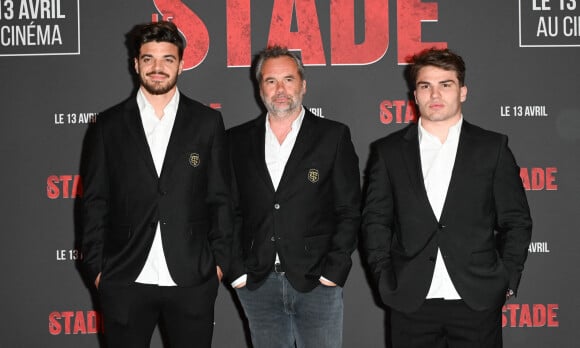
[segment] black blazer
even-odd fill
[[[275,190],[265,162],[265,115],[228,131],[237,201],[236,220],[231,271],[231,280],[247,273],[247,289],[257,289],[273,269],[276,251],[278,253],[287,278],[295,289],[305,292],[317,287],[321,275],[339,285],[344,285],[351,267],[351,255],[355,248],[360,224],[360,175],[357,156],[351,141],[348,127],[338,122],[319,118],[307,111],[277,190]]]
[[[226,272],[231,252],[232,213],[229,186],[230,178],[224,127],[220,113],[180,94],[177,113],[160,177],[158,177],[142,125],[136,98],[132,97],[99,115],[96,123],[87,134],[81,172],[84,183],[84,195],[82,201],[83,234],[82,243],[83,262],[92,281],[102,271],[101,280],[126,284],[134,282],[143,267],[153,240],[157,223],[160,223],[164,251],[169,271],[178,286],[189,286],[201,283],[216,273],[216,262]]]
[[[456,289],[467,305],[476,310],[480,310],[501,306],[504,302],[507,288],[517,291],[531,236],[532,222],[518,167],[508,146],[506,136],[485,130],[463,121],[459,143],[451,179],[442,214],[438,222],[431,208],[423,181],[418,136],[418,126],[414,124],[373,143],[367,171],[368,179],[365,207],[363,211],[363,243],[369,265],[378,283],[379,291],[385,304],[400,311],[411,312],[417,309],[425,299],[431,283],[438,247],[440,248],[451,279]]]

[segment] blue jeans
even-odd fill
[[[327,287],[321,284],[311,291],[306,293],[299,292],[294,289],[283,274],[271,273],[261,287],[252,291],[246,288],[236,289],[237,293],[249,322],[253,348],[340,348],[342,344],[343,309],[342,287]]]

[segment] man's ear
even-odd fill
[[[180,60],[178,71],[178,75],[180,75],[181,74],[183,70],[183,66],[184,62],[183,60],[184,59]]]

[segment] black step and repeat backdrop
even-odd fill
[[[580,333],[576,317],[580,311],[579,247],[580,243],[580,160],[580,0],[456,1],[381,0],[124,0],[0,0],[1,159],[1,206],[0,259],[2,272],[0,290],[0,347],[99,347],[100,312],[76,267],[80,255],[76,248],[75,204],[83,195],[82,179],[78,174],[82,141],[88,125],[98,121],[100,111],[126,98],[135,88],[124,36],[136,23],[168,18],[177,24],[189,44],[184,57],[186,70],[180,77],[179,88],[186,94],[222,111],[227,128],[255,117],[260,112],[248,70],[253,55],[269,43],[279,43],[300,51],[307,69],[308,90],[304,103],[317,115],[349,124],[363,171],[370,142],[417,120],[403,76],[405,57],[428,46],[449,47],[462,55],[467,63],[468,98],[464,106],[464,117],[475,124],[507,134],[519,164],[535,222],[533,237],[519,296],[503,308],[504,335],[507,347],[578,347]],[[374,299],[359,254],[355,252],[352,272],[344,290],[345,312],[344,347],[385,347],[385,312]],[[247,347],[243,320],[228,289],[222,285],[216,305],[214,348]],[[152,347],[162,347],[160,333],[155,332]]]

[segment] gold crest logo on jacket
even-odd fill
[[[309,169],[308,174],[308,180],[313,183],[315,183],[319,181],[319,173],[317,169]]]
[[[200,157],[198,153],[191,153],[189,156],[189,161],[190,165],[194,167],[198,167],[200,164]]]

